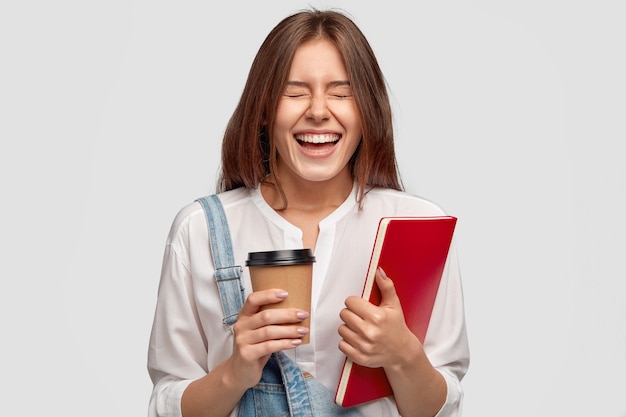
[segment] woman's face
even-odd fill
[[[361,139],[362,133],[361,121],[349,81],[349,77],[340,54],[333,44],[323,38],[302,44],[296,51],[289,74],[287,85],[279,102],[273,132],[278,154],[278,165],[282,176],[293,175],[308,181],[329,181],[341,173],[349,175],[349,162]]]

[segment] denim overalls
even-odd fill
[[[287,355],[280,351],[272,354],[263,370],[260,382],[246,391],[239,403],[238,417],[330,417],[334,416],[353,417],[361,416],[355,408],[344,408],[334,403],[333,393],[307,373],[303,373]],[[215,265],[215,275],[224,314],[223,322],[228,330],[236,322],[238,313],[245,299],[245,292],[240,279],[242,268],[235,264],[227,221],[219,198],[215,194],[198,199],[206,213],[212,257]]]

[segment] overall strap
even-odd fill
[[[242,267],[235,264],[231,239],[227,221],[221,202],[216,195],[210,195],[196,200],[203,206],[206,216],[209,234],[211,252],[215,268],[215,275],[224,314],[223,323],[229,328],[236,322],[238,313],[242,306],[245,299],[245,291],[241,282]]]

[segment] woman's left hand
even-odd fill
[[[391,367],[402,362],[406,357],[408,352],[415,352],[415,349],[421,350],[422,346],[418,339],[407,327],[404,318],[403,311],[392,280],[380,268],[376,273],[376,281],[381,293],[381,303],[377,306],[362,298],[355,296],[348,297],[345,302],[346,307],[339,314],[344,323],[339,328],[339,333],[342,338],[339,344],[339,349],[348,357],[358,364],[369,367]]]

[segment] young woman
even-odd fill
[[[261,310],[262,306],[279,302],[289,296],[280,288],[252,293],[248,271],[244,267],[241,279],[247,295],[234,326],[228,328],[222,323],[223,314],[207,232],[207,222],[202,206],[195,201],[182,209],[176,217],[167,240],[147,365],[154,385],[149,416],[194,416],[281,415],[269,405],[243,408],[242,399],[260,380],[271,354],[280,351],[327,389],[328,395],[311,400],[319,410],[311,415],[414,416],[460,416],[462,393],[460,383],[469,363],[461,283],[454,246],[448,258],[424,345],[406,327],[392,280],[380,270],[376,280],[384,299],[377,307],[360,298],[378,222],[382,216],[423,216],[444,214],[435,204],[401,191],[394,152],[392,118],[384,78],[366,38],[349,18],[339,12],[314,10],[297,13],[284,19],[271,31],[255,57],[240,101],[225,131],[222,150],[222,171],[218,189],[231,233],[235,260],[243,266],[249,252],[283,249],[312,248],[315,256],[311,312],[288,309]],[[384,368],[394,395],[346,410],[331,403],[345,356],[362,365]],[[310,344],[301,344],[302,335],[309,333]],[[310,316],[310,330],[299,324]]]

